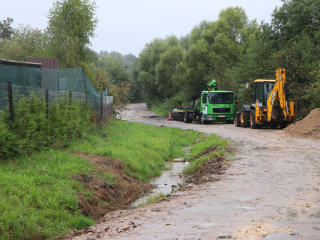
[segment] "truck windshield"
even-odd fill
[[[233,104],[233,93],[225,93],[213,92],[208,94],[209,103],[212,104]]]

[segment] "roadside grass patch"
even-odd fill
[[[186,182],[192,182],[197,184],[203,182],[217,180],[217,179],[207,176],[214,174],[221,174],[225,169],[225,156],[229,150],[227,148],[227,140],[219,138],[217,135],[212,134],[208,136],[205,140],[196,144],[190,149],[191,152],[192,153],[186,156],[187,161],[191,161],[189,165],[183,172],[189,176]]]
[[[184,151],[181,150],[182,146],[189,146],[196,143],[197,139],[201,139],[203,134],[192,130],[186,130],[184,131],[177,128],[158,127],[137,123],[118,121],[113,121],[106,127],[104,137],[98,136],[96,135],[87,137],[89,141],[78,141],[72,144],[70,148],[71,151],[76,152],[90,154],[97,154],[97,155],[120,159],[126,163],[126,167],[124,171],[128,174],[136,177],[142,181],[145,181],[161,174],[161,170],[165,169],[165,161],[169,161],[175,158],[184,156]]]
[[[86,192],[83,186],[78,182],[71,178],[75,174],[93,171],[92,165],[85,159],[75,156],[70,155],[69,153],[56,151],[46,151],[46,152],[35,154],[28,157],[22,157],[17,161],[4,163],[0,164],[0,226],[1,230],[0,235],[0,239],[40,239],[53,237],[53,236],[65,234],[76,226],[86,227],[91,226],[95,221],[82,215],[78,205],[78,198],[77,194],[79,191]]]
[[[91,134],[83,133],[82,139],[69,142],[70,147],[63,150],[46,150],[32,154],[21,156],[13,160],[0,161],[0,239],[39,239],[52,238],[56,236],[61,237],[75,229],[79,229],[93,225],[96,219],[106,212],[124,207],[143,194],[150,188],[146,181],[155,176],[159,176],[165,167],[165,162],[184,155],[184,151],[181,150],[182,146],[190,146],[204,139],[204,134],[191,130],[184,131],[177,128],[158,127],[135,123],[112,120],[107,127],[97,128],[92,128]]]
[[[168,116],[168,111],[165,110],[160,108],[152,107],[151,110],[152,112],[156,113],[156,114],[161,116],[164,117]]]
[[[160,199],[162,198],[166,198],[167,196],[168,195],[161,193],[157,193],[159,194],[153,194],[146,196],[146,197],[138,206],[138,207],[146,205],[149,205],[154,203]]]

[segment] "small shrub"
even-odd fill
[[[78,216],[69,220],[68,224],[70,228],[75,229],[84,229],[85,227],[89,227],[94,225],[95,223],[96,222],[92,219],[88,218],[84,216]]]

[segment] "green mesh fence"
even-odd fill
[[[41,88],[46,89],[52,91],[65,91],[70,90],[74,92],[79,92],[83,93],[87,92],[88,95],[93,95],[95,96],[101,94],[97,92],[97,91],[90,81],[85,73],[83,74],[82,68],[76,68],[72,69],[41,69]]]
[[[22,66],[14,65],[0,64],[0,83],[6,83],[10,82],[13,84],[23,86],[27,86],[35,88],[41,87],[41,69],[40,67],[36,67]]]
[[[40,92],[49,103],[62,96],[67,94],[71,97],[88,103],[96,114],[96,120],[98,121],[103,120],[112,115],[112,110],[113,98],[104,93],[98,93],[84,72],[82,68],[66,69],[41,69],[40,67],[26,66],[20,66],[5,64],[0,64],[0,110],[4,110],[8,112],[9,107],[14,107],[14,103],[10,105],[9,99],[11,94],[15,95],[14,99],[18,99],[22,95],[28,96],[33,91]],[[12,86],[12,93],[7,90],[10,82]]]
[[[113,112],[113,97],[102,94],[93,95],[89,95],[85,93],[69,91],[51,91],[39,88],[34,88],[23,86],[19,86],[9,83],[0,83],[0,121],[3,116],[6,121],[13,121],[13,112],[15,108],[15,104],[21,97],[26,96],[30,96],[31,93],[35,93],[43,98],[44,101],[46,101],[48,107],[54,102],[58,101],[64,97],[70,98],[82,103],[89,104],[92,109],[91,120],[94,121],[99,122],[103,121],[112,116]],[[51,114],[50,112],[47,114]]]

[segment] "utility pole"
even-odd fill
[[[126,69],[126,72],[128,72],[130,67],[129,65],[124,66],[126,67],[122,67]]]

